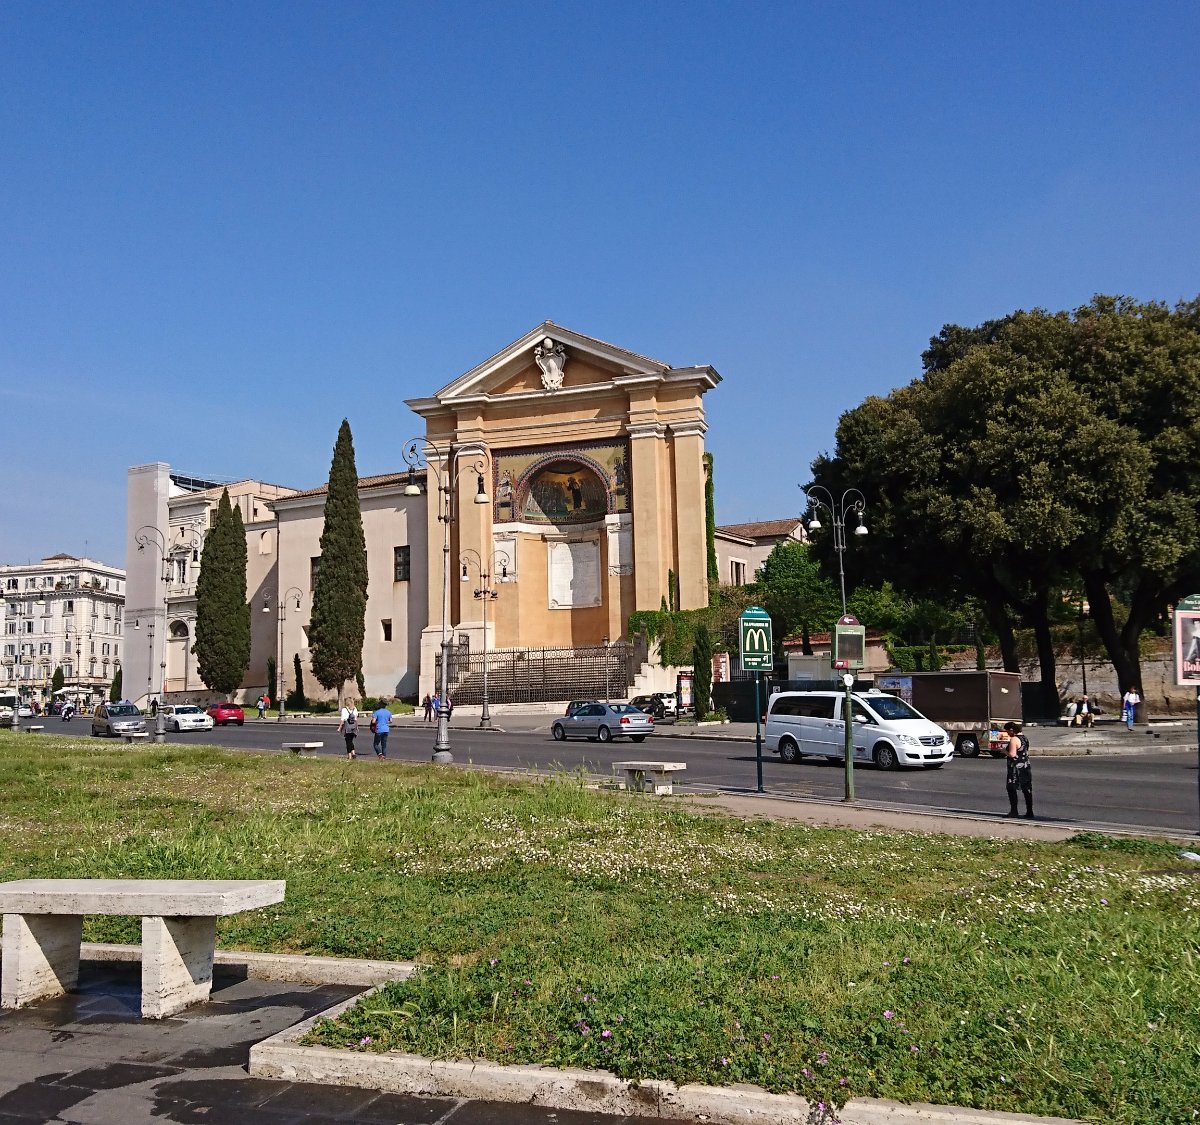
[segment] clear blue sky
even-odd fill
[[[324,482],[340,418],[352,423],[360,476],[399,468],[401,442],[421,428],[402,400],[431,393],[546,318],[676,365],[712,363],[726,380],[707,400],[720,523],[796,514],[812,457],[831,448],[839,414],[918,375],[920,351],[945,322],[972,324],[1024,307],[1073,308],[1100,291],[1171,302],[1200,293],[1200,4],[610,3],[5,3],[0,8],[0,449],[0,562],[22,562],[62,550],[124,563],[126,467],[158,459],[200,476],[256,477],[304,488]]]

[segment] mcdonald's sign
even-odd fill
[[[771,671],[773,667],[773,642],[771,618],[767,612],[757,607],[750,607],[739,617],[740,633],[741,665],[742,671]]]

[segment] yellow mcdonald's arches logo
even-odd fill
[[[743,649],[747,651],[754,651],[765,652],[769,650],[770,646],[766,629],[761,626],[748,626],[744,629],[743,640]]]

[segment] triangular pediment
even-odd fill
[[[489,399],[513,396],[541,396],[612,384],[615,379],[640,376],[661,377],[672,370],[670,365],[585,335],[546,320],[493,356],[437,391],[432,400],[417,400],[408,404],[415,409],[481,397]],[[549,376],[545,376],[536,356],[539,348],[548,356],[554,356],[561,347],[561,371],[555,371],[553,359],[548,359]],[[555,386],[558,374],[562,381]]]

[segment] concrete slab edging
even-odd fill
[[[251,1047],[248,1071],[251,1076],[373,1089],[394,1093],[508,1102],[613,1115],[689,1119],[711,1125],[795,1125],[826,1120],[815,1107],[799,1096],[773,1094],[751,1085],[719,1087],[651,1080],[635,1084],[604,1071],[536,1066],[504,1066],[486,1061],[438,1060],[394,1052],[380,1054],[300,1044],[318,1020],[335,1018],[364,998],[360,996],[342,1002]],[[1007,1125],[1024,1122],[1046,1125],[1085,1125],[1065,1119],[856,1098],[839,1111],[836,1119],[844,1125]]]
[[[214,960],[217,965],[244,966],[249,976],[257,979],[317,985],[345,985],[369,988],[410,977],[418,970],[414,963],[287,954],[278,954],[216,949]],[[93,961],[140,961],[142,948],[137,945],[81,943],[81,959]]]

